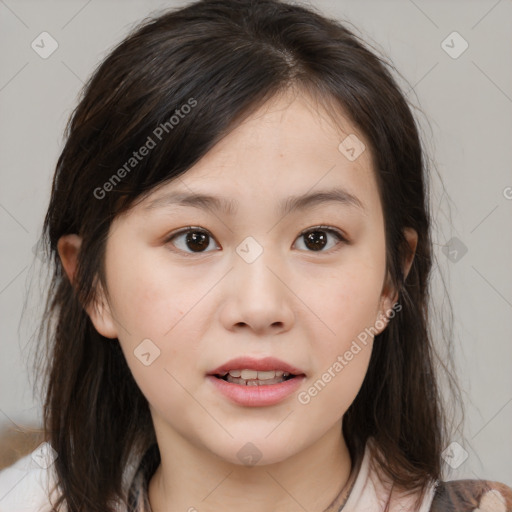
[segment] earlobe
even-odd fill
[[[385,330],[388,324],[389,320],[389,316],[391,313],[394,305],[398,299],[398,293],[396,293],[393,299],[388,295],[384,295],[381,297],[381,301],[378,315],[375,324],[377,330],[377,334],[379,334]]]
[[[98,283],[94,299],[85,309],[97,331],[106,338],[117,338],[117,333],[110,308],[107,303],[103,289]],[[78,258],[82,240],[77,234],[70,234],[61,237],[58,241],[57,248],[63,268],[72,286],[75,286],[75,281]]]
[[[104,337],[113,339],[117,338],[117,330],[114,322],[112,313],[105,296],[102,285],[99,283],[95,288],[95,296],[92,302],[85,308],[96,330]]]

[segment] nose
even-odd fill
[[[247,262],[241,257],[235,257],[234,268],[230,273],[229,280],[226,284],[227,296],[221,315],[221,319],[226,329],[233,331],[248,329],[259,335],[273,335],[289,330],[295,321],[293,285],[290,281],[290,276],[283,263],[275,258],[270,259],[264,251],[255,261]]]

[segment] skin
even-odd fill
[[[221,510],[274,511],[325,510],[344,486],[347,490],[355,475],[341,428],[343,416],[358,392],[368,367],[374,338],[305,406],[298,401],[296,393],[274,406],[249,408],[234,404],[218,392],[204,377],[208,372],[232,358],[243,355],[278,357],[302,369],[307,377],[297,392],[306,391],[351,345],[361,331],[374,326],[398,299],[386,276],[384,220],[369,149],[350,162],[337,146],[350,133],[365,141],[365,137],[344,117],[335,125],[310,96],[288,92],[273,98],[223,139],[184,175],[158,189],[112,223],[106,250],[107,299],[100,286],[97,301],[86,308],[96,329],[107,338],[118,338],[134,378],[148,400],[163,461],[150,481],[149,496],[153,511],[175,510],[208,512]],[[179,205],[146,208],[150,202],[172,191],[201,192],[228,197],[239,202],[237,215]],[[283,216],[275,210],[281,198],[340,187],[359,198],[365,210],[331,201]],[[73,282],[80,242],[78,235],[68,235],[59,240],[59,254],[69,278]],[[350,240],[347,244],[328,232],[325,248],[314,252],[301,232],[325,224],[341,231]],[[181,235],[169,242],[170,234],[189,225],[209,232],[209,244],[201,253]],[[253,263],[247,263],[235,250],[247,236],[252,236],[264,251]],[[150,338],[161,354],[147,367],[133,353],[142,340]],[[262,457],[253,467],[244,465],[236,454],[248,441],[257,447]],[[418,235],[410,228],[404,232],[414,255]],[[407,275],[414,256],[403,264]]]

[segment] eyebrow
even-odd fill
[[[354,195],[343,189],[338,188],[334,188],[296,196],[290,196],[278,203],[277,214],[284,216],[294,211],[301,210],[328,203],[334,203],[357,208],[365,212],[365,208],[362,202]],[[188,206],[203,209],[219,211],[229,216],[237,215],[238,207],[238,201],[219,196],[215,196],[197,193],[173,192],[164,195],[150,202],[145,208],[147,210],[177,205],[178,206]]]

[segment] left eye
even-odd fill
[[[341,242],[345,242],[347,241],[342,234],[335,230],[326,226],[319,226],[314,228],[310,228],[302,233],[298,238],[298,240],[305,240],[304,246],[312,252],[327,252],[327,251]],[[332,235],[337,238],[338,241],[332,245],[325,251],[323,250],[326,246],[328,242],[328,235]]]
[[[182,239],[185,234],[185,241],[181,245],[174,242],[173,243],[177,248],[185,252],[199,253],[206,252],[211,252],[205,250],[211,245],[210,242],[214,240],[210,233],[201,228],[187,227],[168,238],[167,242]]]

